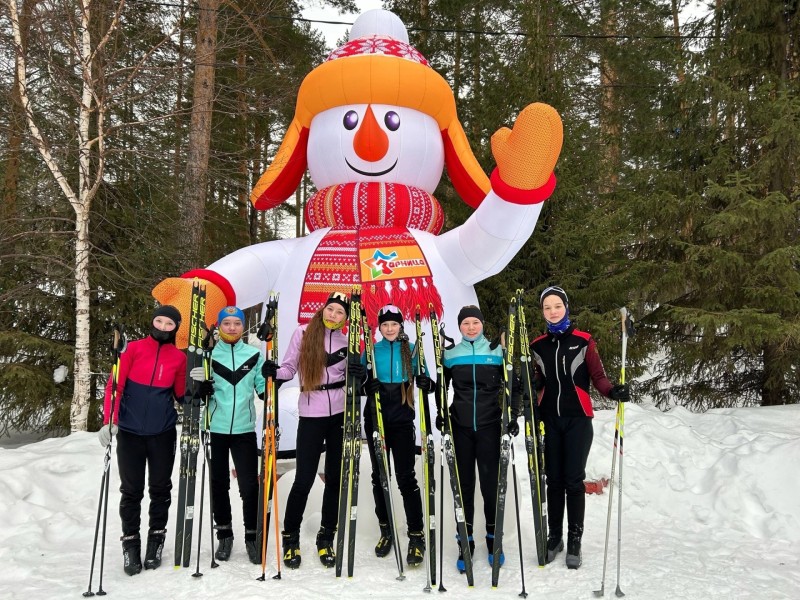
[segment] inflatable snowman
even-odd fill
[[[349,293],[353,285],[360,284],[369,322],[376,324],[378,308],[389,303],[398,306],[411,321],[418,306],[425,318],[432,306],[452,334],[458,331],[455,317],[462,306],[477,303],[474,284],[501,271],[531,236],[542,206],[555,187],[553,171],[562,146],[562,124],[557,112],[546,104],[530,104],[518,115],[512,131],[503,127],[492,136],[491,145],[497,166],[489,179],[472,153],[456,112],[455,98],[448,84],[409,42],[405,26],[395,14],[384,10],[370,10],[357,17],[347,42],[329,55],[325,61],[306,76],[298,93],[295,116],[273,161],[250,195],[256,209],[272,209],[292,196],[307,169],[318,192],[307,201],[305,219],[309,233],[306,237],[265,242],[239,250],[206,267],[164,280],[152,291],[155,298],[187,312],[193,278],[203,279],[207,287],[207,316],[216,315],[226,304],[246,308],[263,302],[272,290],[279,293],[279,332],[286,341],[299,323],[307,322],[334,289]],[[476,209],[464,224],[439,236],[445,217],[433,194],[445,168],[460,198]]]

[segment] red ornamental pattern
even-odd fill
[[[422,189],[395,183],[369,182],[361,182],[336,185],[320,190],[309,199],[306,205],[305,221],[310,232],[323,227],[347,228],[368,226],[399,227],[414,229],[437,234],[441,231],[444,221],[444,214],[438,201]]]
[[[352,40],[335,50],[326,58],[326,62],[332,60],[345,57],[365,55],[383,55],[401,58],[427,66],[430,64],[419,51],[408,43],[387,36],[373,35]]]
[[[431,276],[404,277],[401,270],[395,276],[362,282],[359,250],[386,248],[415,248],[420,256],[424,257],[415,240],[407,229],[398,227],[363,227],[359,229],[333,229],[325,234],[314,252],[305,275],[297,319],[301,324],[309,321],[318,310],[322,308],[330,294],[337,290],[349,295],[354,284],[362,284],[362,302],[371,327],[377,328],[377,311],[388,303],[399,307],[407,320],[412,320],[418,307],[424,319],[428,317],[431,306],[438,316],[442,314],[443,304]]]

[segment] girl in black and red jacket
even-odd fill
[[[540,413],[545,425],[545,467],[547,488],[548,528],[547,562],[551,562],[563,548],[563,522],[565,503],[567,512],[568,532],[566,563],[569,569],[578,569],[581,564],[581,539],[584,525],[585,497],[584,481],[586,464],[593,437],[592,419],[593,411],[589,391],[590,381],[602,395],[618,401],[627,401],[629,397],[627,386],[612,384],[607,377],[594,340],[590,334],[576,329],[569,319],[569,307],[567,293],[559,287],[552,286],[545,289],[540,296],[540,303],[547,326],[547,333],[533,340],[530,345]]]
[[[101,446],[107,447],[111,436],[116,436],[121,498],[119,510],[122,523],[122,537],[124,568],[128,575],[138,574],[142,568],[140,532],[141,505],[147,474],[150,500],[149,513],[149,529],[144,569],[155,569],[160,565],[171,498],[171,478],[175,457],[177,412],[174,401],[183,399],[185,388],[186,355],[175,346],[176,333],[181,321],[181,314],[174,306],[164,305],[154,311],[149,337],[129,343],[120,357],[113,416],[111,410],[112,379],[107,383],[105,398],[104,424],[99,433]]]

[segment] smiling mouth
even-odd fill
[[[394,163],[388,168],[382,171],[376,172],[369,172],[361,170],[355,167],[345,158],[346,164],[354,171],[359,174],[366,176],[381,176],[388,173],[394,169],[397,164],[398,160],[396,159]]]

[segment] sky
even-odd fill
[[[316,2],[308,2],[313,6],[308,6],[301,11],[304,18],[315,20],[326,21],[343,22],[348,24],[337,25],[321,23],[312,23],[312,28],[320,30],[327,42],[327,44],[331,50],[337,46],[336,42],[344,36],[350,28],[350,24],[357,18],[357,14],[342,15],[338,14],[336,10],[328,7],[323,8]],[[359,8],[361,12],[372,9],[382,8],[382,0],[356,0],[356,4]]]
[[[666,414],[647,404],[627,406],[622,494],[623,518],[619,585],[629,599],[764,600],[796,599],[800,588],[800,480],[796,477],[800,456],[800,406],[713,410],[697,415],[677,407]],[[0,451],[0,599],[78,598],[88,587],[90,561],[104,451],[94,433],[79,433]],[[113,462],[103,587],[109,598],[240,599],[275,597],[299,600],[325,598],[431,598],[422,591],[426,581],[424,569],[406,569],[406,580],[398,581],[393,555],[379,560],[372,551],[379,534],[369,489],[367,453],[363,451],[354,578],[338,578],[317,561],[313,538],[319,525],[322,484],[317,480],[312,490],[301,531],[302,566],[294,572],[283,568],[280,582],[270,578],[277,572],[271,536],[266,582],[255,581],[262,570],[246,561],[240,503],[235,486],[232,495],[235,540],[231,560],[214,570],[209,569],[208,516],[206,507],[201,553],[201,578],[194,578],[196,551],[193,547],[192,569],[172,569],[175,501],[171,510],[163,567],[131,577],[123,573],[119,535],[117,462]],[[536,566],[533,538],[531,495],[527,480],[523,439],[514,439],[517,469],[524,567],[521,571],[512,491],[509,495],[505,541],[506,561],[497,590],[492,590],[481,516],[476,518],[475,588],[469,589],[455,568],[456,550],[449,485],[445,484],[444,586],[449,590],[443,597],[480,599],[516,598],[521,590],[521,572],[531,599],[593,599],[592,591],[600,588],[609,493],[588,495],[582,568],[567,570],[563,553],[543,569]],[[610,477],[614,423],[614,411],[599,411],[593,422],[595,436],[586,471],[589,481]],[[617,491],[615,487],[605,591],[612,598],[617,582]],[[292,461],[285,461],[278,487],[281,516],[294,475]],[[405,531],[404,516],[398,511],[399,530]],[[475,514],[483,515],[478,493]],[[399,492],[394,488],[395,506],[401,506]],[[92,589],[97,592],[98,573],[96,569]],[[407,538],[401,533],[403,555]]]

